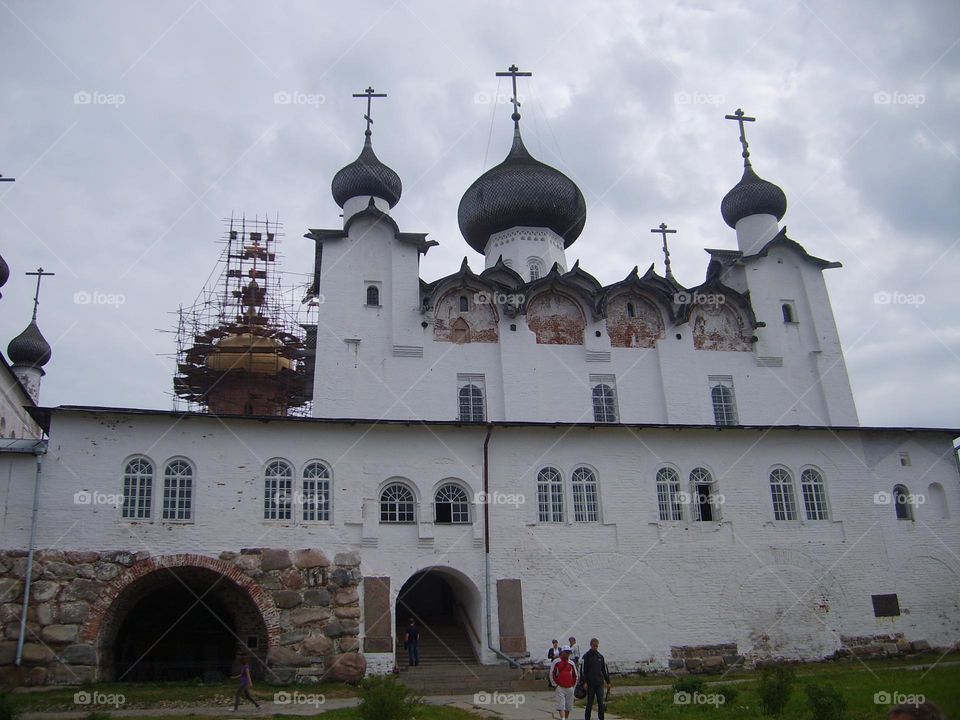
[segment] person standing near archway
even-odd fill
[[[404,645],[408,652],[409,666],[419,666],[419,644],[420,632],[415,622],[414,618],[410,618],[404,640]]]

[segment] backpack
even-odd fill
[[[576,683],[576,671],[573,663],[561,659],[559,663],[554,667],[553,676],[556,685],[563,688],[572,688]]]

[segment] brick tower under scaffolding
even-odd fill
[[[187,401],[191,407],[219,415],[277,416],[310,413],[312,361],[305,341],[307,328],[297,323],[289,304],[284,302],[277,266],[277,244],[282,228],[277,221],[244,218],[224,220],[227,230],[219,280],[203,290],[194,305],[180,310],[177,351],[177,372],[174,378],[174,395]]]

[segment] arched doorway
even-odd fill
[[[413,574],[401,587],[396,600],[397,665],[402,669],[409,667],[408,654],[402,645],[410,619],[414,619],[420,630],[420,657],[422,665],[434,665],[444,663],[476,663],[482,646],[480,632],[482,627],[480,594],[473,582],[466,575],[448,568],[430,568]]]
[[[98,641],[102,679],[112,681],[178,681],[199,679],[209,683],[224,680],[237,671],[237,659],[240,654],[248,654],[253,675],[262,678],[269,641],[268,629],[261,611],[246,589],[212,567],[185,565],[173,567],[159,567],[124,584],[105,613]]]

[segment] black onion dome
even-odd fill
[[[402,183],[397,173],[379,160],[373,150],[370,135],[367,135],[361,152],[357,159],[337,172],[332,181],[332,194],[337,204],[342,208],[348,199],[363,196],[373,196],[387,201],[392,209],[399,201],[402,191]]]
[[[721,204],[721,212],[724,220],[731,228],[735,228],[738,221],[751,215],[766,214],[775,216],[778,221],[785,215],[787,204],[787,199],[782,189],[773,183],[761,179],[748,164],[741,179],[724,197]]]
[[[0,255],[0,287],[6,284],[10,274],[9,267],[5,260]]]
[[[517,226],[546,227],[564,238],[565,247],[569,247],[580,235],[585,225],[586,209],[584,197],[576,184],[561,172],[533,158],[525,148],[518,129],[516,128],[512,147],[506,159],[480,176],[464,193],[458,209],[458,221],[461,232],[471,247],[482,254],[491,235]]]
[[[34,318],[30,323],[27,328],[10,342],[7,350],[9,359],[15,364],[26,365],[40,367],[46,364],[51,358],[51,348],[41,333]]]

